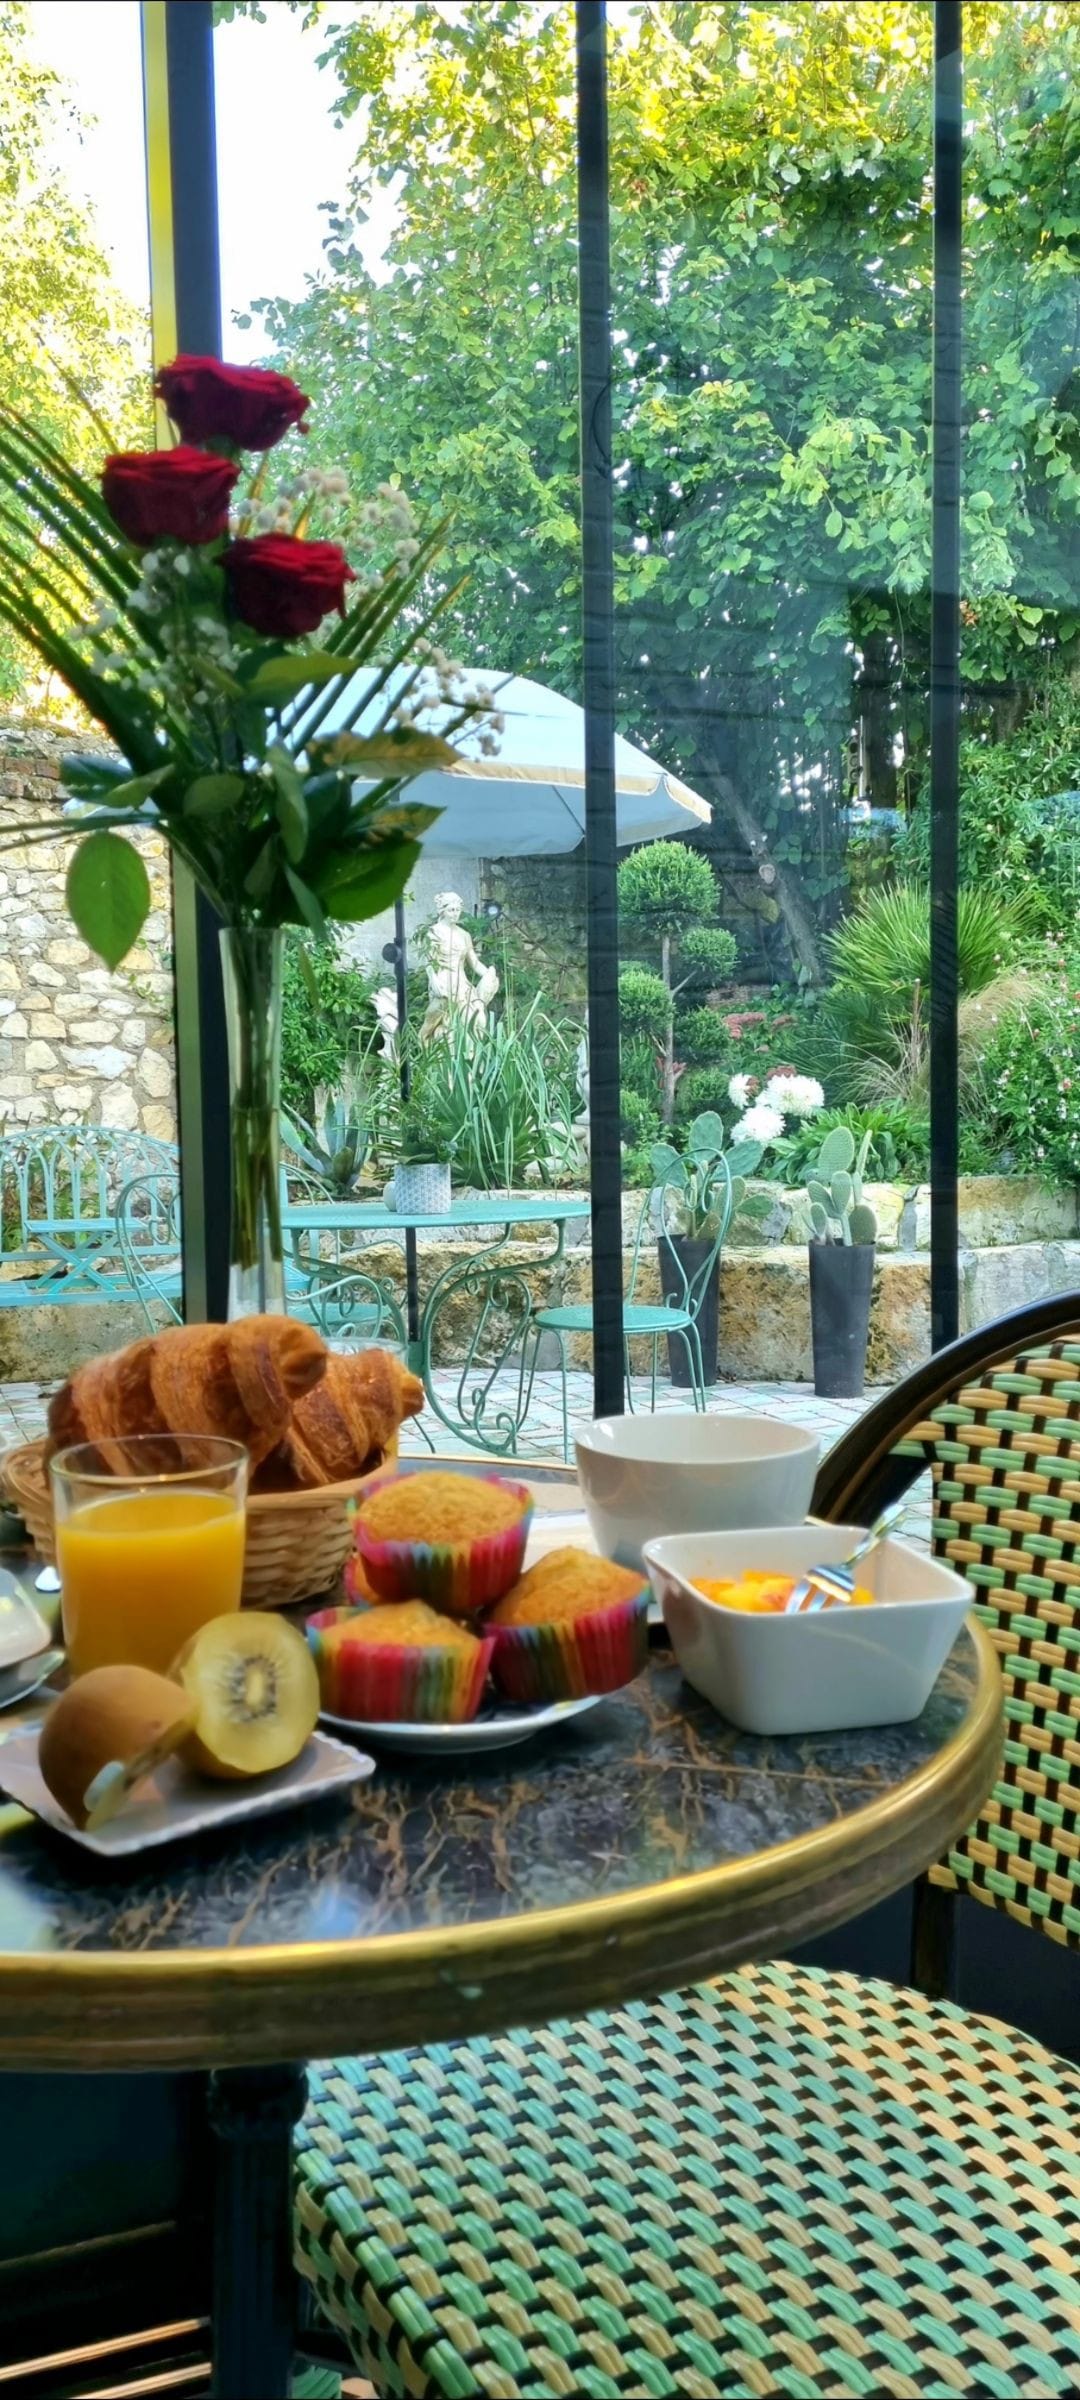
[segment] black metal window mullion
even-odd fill
[[[615,754],[615,703],[609,204],[606,19],[604,0],[576,0],[583,657],[588,983],[590,1161],[595,1414],[620,1414],[624,1406],[620,1068]]]
[[[176,1044],[185,1315],[191,1321],[225,1319],[228,1301],[230,1190],[229,1097],[224,1005],[215,913],[182,864],[173,861]],[[215,139],[212,0],[166,0],[165,17],[177,351],[221,356],[221,301]]]
[[[960,708],[960,534],[962,447],[962,0],[934,0],[933,166],[932,540],[930,698],[930,960],[931,1338],[935,1351],[959,1334],[959,1245],[958,1178],[959,1097],[957,924]]]

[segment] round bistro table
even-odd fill
[[[0,1799],[0,2067],[15,2070],[209,2070],[209,2113],[216,2138],[214,2361],[218,2400],[274,2400],[289,2389],[294,2332],[290,2218],[290,2133],[303,2108],[305,2059],[368,2053],[525,2025],[676,1988],[744,1961],[778,1955],[867,1908],[926,1869],[975,1816],[994,1780],[1001,1744],[1001,1684],[991,1643],[972,1619],[959,1639],[922,1717],[906,1726],[768,1742],[737,1733],[687,1687],[661,1637],[637,1683],[524,1746],[443,1763],[382,1753],[371,1781],[283,1816],[203,1836],[106,1867]],[[26,1710],[0,1715],[0,1786],[3,1735]]]

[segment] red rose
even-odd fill
[[[240,470],[229,460],[191,447],[180,446],[170,450],[112,455],[105,462],[101,478],[102,494],[109,512],[122,533],[135,545],[148,546],[163,537],[198,545],[227,533],[229,499]]]
[[[288,535],[270,534],[234,541],[222,556],[235,616],[260,634],[287,638],[312,632],[327,613],[336,608],[343,615],[345,585],[355,579],[341,547],[325,541],[306,541]]]
[[[265,451],[276,445],[293,426],[299,424],[310,402],[291,378],[269,370],[227,365],[211,357],[181,355],[158,373],[154,387],[185,442],[202,443],[220,438],[237,448]]]

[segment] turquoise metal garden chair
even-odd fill
[[[306,1227],[293,1235],[292,1252],[287,1268],[290,1313],[306,1316],[327,1341],[340,1348],[350,1344],[360,1346],[387,1338],[404,1347],[406,1342],[405,1316],[392,1278],[375,1274],[363,1264],[363,1250],[346,1248],[344,1234]],[[282,1172],[282,1205],[307,1199],[324,1206],[327,1200],[326,1187],[304,1169],[291,1166]]]
[[[328,2066],[315,2073],[296,2164],[296,2258],[322,2314],[383,2394],[419,2400],[554,2400],[557,2395],[813,2400],[944,2400],[974,2393],[1007,2400],[1068,2393],[1080,2383],[1080,2070],[1000,2023],[886,1984],[774,1961],[659,2000],[531,2032]],[[875,1407],[826,1460],[813,1501],[818,1514],[861,1523],[929,1467],[935,1483],[935,1549],[970,1573],[1004,1673],[1007,1731],[1002,1777],[982,1815],[919,1894],[937,1905],[965,1892],[1074,1950],[1080,1940],[1080,1300],[1059,1296],[952,1345]],[[915,1960],[927,1955],[919,1905]]]
[[[183,1288],[178,1170],[175,1163],[130,1179],[119,1194],[116,1209],[116,1239],[128,1279],[150,1332],[160,1330],[162,1314],[175,1325],[183,1322]]]
[[[654,1187],[645,1198],[638,1220],[630,1275],[623,1308],[626,1398],[631,1414],[634,1409],[630,1341],[641,1340],[651,1344],[650,1408],[655,1413],[660,1342],[676,1334],[685,1344],[694,1408],[700,1412],[706,1408],[706,1385],[699,1325],[706,1297],[730,1222],[733,1203],[732,1180],[726,1159],[718,1157],[705,1196],[708,1214],[707,1248],[688,1266],[678,1245],[678,1218],[682,1189],[671,1181]],[[529,1331],[537,1347],[544,1332],[555,1337],[559,1350],[564,1458],[570,1457],[566,1340],[594,1333],[594,1312],[591,1302],[574,1305],[546,1305],[532,1312]],[[644,1275],[646,1246],[655,1240],[670,1290],[659,1300],[644,1302],[637,1297]]]

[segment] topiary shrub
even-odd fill
[[[691,1066],[717,1065],[734,1058],[735,1048],[732,1037],[722,1016],[710,1007],[702,1006],[680,1014],[676,1022],[676,1046],[679,1056]]]
[[[719,910],[719,889],[709,860],[679,841],[661,841],[643,846],[623,861],[618,870],[620,916],[659,946],[660,979],[670,998],[666,1023],[653,1033],[661,1064],[661,1112],[666,1125],[674,1116],[676,1078],[672,1004],[679,993],[695,982],[700,986],[729,972],[736,956],[735,938],[714,923]],[[682,972],[675,965],[675,953],[680,954]]]
[[[671,992],[659,974],[641,965],[631,965],[621,970],[619,978],[619,1005],[620,1029],[625,1038],[645,1036],[661,1045],[671,1021],[673,1002]]]

